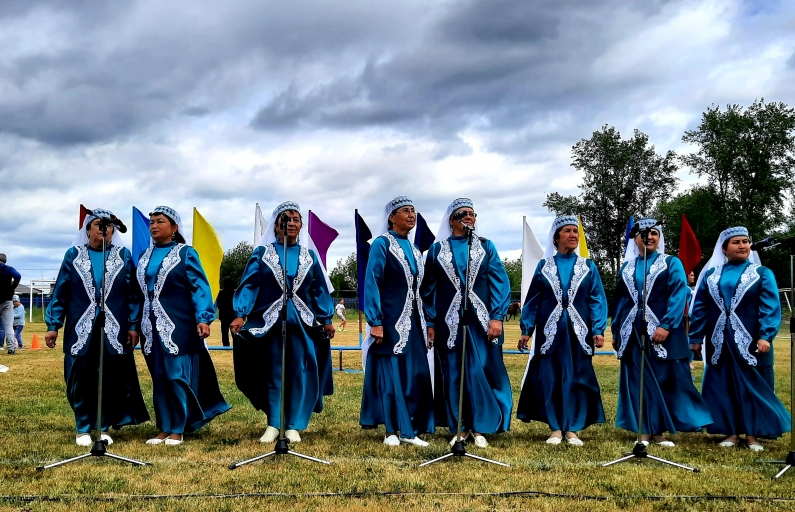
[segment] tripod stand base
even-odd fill
[[[648,454],[647,448],[643,443],[637,442],[633,448],[632,452],[624,452],[624,457],[600,465],[603,467],[607,467],[619,463],[635,459],[649,459],[683,469],[696,473],[700,473],[699,469],[681,464]]]
[[[776,480],[782,476],[790,469],[795,466],[795,451],[790,451],[784,460],[761,460],[756,462],[769,464],[784,465],[785,467],[775,475],[771,478]]]
[[[75,457],[44,466],[40,466],[35,469],[40,472],[45,470],[64,465],[91,457],[108,457],[123,462],[139,466],[146,466],[152,464],[128,458],[107,452],[107,442],[102,440],[95,441],[91,449],[88,453]]]
[[[290,455],[323,464],[330,465],[330,462],[293,451],[289,449],[289,440],[286,438],[279,438],[277,441],[273,451],[267,453],[247,460],[232,464],[228,467],[231,471],[240,467],[276,455]]]
[[[467,453],[463,441],[457,438],[449,453],[435,459],[420,464],[419,467],[425,466],[453,457],[467,457],[494,464],[506,467],[510,467],[509,464],[504,463]]]

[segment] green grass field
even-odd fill
[[[423,449],[404,445],[390,450],[382,445],[383,431],[363,431],[358,424],[362,374],[335,372],[336,395],[327,398],[325,411],[315,417],[296,450],[332,461],[328,467],[291,457],[281,457],[230,471],[227,465],[269,451],[257,441],[267,424],[235,387],[231,352],[212,352],[221,385],[231,409],[178,447],[150,446],[143,442],[157,433],[153,421],[113,433],[112,453],[152,462],[150,467],[135,468],[107,459],[91,459],[40,473],[34,468],[86,452],[75,444],[73,417],[65,396],[60,345],[57,350],[23,351],[15,356],[0,355],[0,363],[10,366],[10,372],[0,375],[3,391],[0,395],[0,510],[191,510],[398,510],[415,509],[448,510],[746,510],[795,509],[795,470],[777,483],[769,480],[779,467],[758,464],[757,459],[782,457],[789,449],[789,435],[765,444],[765,452],[756,455],[747,449],[718,448],[719,437],[700,434],[675,435],[676,449],[650,448],[651,453],[701,468],[700,475],[648,461],[601,468],[598,463],[615,459],[634,444],[633,434],[614,428],[619,363],[611,356],[594,357],[608,422],[582,432],[585,447],[546,446],[547,426],[513,421],[511,432],[490,438],[491,448],[469,450],[511,464],[509,469],[460,458],[419,469],[419,462],[447,453],[451,436],[444,428],[428,438],[432,446]],[[781,336],[775,343],[777,391],[789,407],[789,340]],[[527,355],[506,355],[516,402]],[[151,415],[151,380],[139,353],[137,357],[140,378]],[[354,323],[334,340],[339,345],[359,344]],[[361,369],[359,352],[344,354],[345,368]],[[45,325],[35,322],[24,331],[27,346],[34,332],[43,337]],[[517,323],[506,324],[507,340],[518,338]],[[210,344],[220,344],[217,323]],[[533,490],[544,494],[507,494]],[[694,372],[699,386],[701,365]]]

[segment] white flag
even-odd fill
[[[256,247],[259,243],[262,238],[265,234],[268,224],[263,215],[258,203],[256,203],[255,214],[255,235],[254,246]]]
[[[525,217],[523,217],[523,236],[522,259],[521,303],[523,306],[535,271],[538,264],[543,257],[544,251],[538,239],[528,224]],[[522,388],[526,378],[533,352],[535,335],[532,342],[529,347],[530,353],[526,368],[521,383]]]

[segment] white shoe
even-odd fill
[[[650,441],[644,440],[640,442],[645,446],[648,447],[650,443],[648,442]]]
[[[566,441],[569,445],[576,446],[583,446],[583,441],[578,437],[568,437],[567,436]]]
[[[748,448],[752,451],[756,452],[760,452],[764,450],[764,449],[763,445],[759,444],[748,444]]]
[[[278,438],[279,434],[279,430],[272,426],[268,426],[265,431],[263,435],[260,439],[260,443],[269,443],[273,442]]]
[[[385,438],[383,442],[386,445],[391,447],[398,446],[399,446],[400,442],[397,436],[393,434]]]
[[[106,433],[102,433],[100,438],[102,441],[106,441],[106,446],[109,446],[113,444],[113,441],[111,437],[107,434]]]
[[[562,438],[560,437],[555,436],[551,436],[546,440],[546,444],[553,445],[558,445],[562,442]]]
[[[82,435],[77,435],[76,440],[77,445],[87,447],[89,447],[93,445],[93,441],[91,435],[89,434],[80,434]]]
[[[417,437],[416,437],[408,439],[406,438],[400,438],[399,441],[403,443],[410,444],[421,447],[426,447],[430,444]]]
[[[179,445],[183,443],[183,436],[179,436],[181,437],[178,439],[165,438],[164,443],[167,446],[175,446]]]
[[[484,436],[480,435],[474,435],[474,442],[475,446],[482,448],[485,448],[489,446],[489,444]]]
[[[736,446],[737,446],[738,442],[736,441],[732,441],[727,439],[723,441],[718,445],[718,446],[726,448],[732,448]]]
[[[456,434],[451,440],[449,444],[450,444],[451,448],[453,446],[458,438],[458,437]],[[465,445],[469,440],[469,436],[467,435],[463,435],[462,437],[462,441],[463,441]]]
[[[665,440],[658,442],[654,441],[654,444],[658,446],[665,447],[675,447],[675,445],[672,441],[666,440]]]
[[[151,438],[146,441],[146,444],[151,445],[158,445],[163,443],[164,441],[164,439],[158,438]]]
[[[293,444],[301,442],[301,438],[299,432],[295,430],[290,429],[285,431],[285,437],[289,440],[291,444]]]

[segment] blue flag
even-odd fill
[[[367,265],[369,259],[370,247],[369,240],[372,236],[371,232],[367,225],[359,214],[357,209],[355,213],[356,249],[357,259],[357,281],[358,303],[359,311],[364,311],[364,283]]]
[[[629,242],[630,236],[631,231],[634,226],[634,216],[631,216],[628,223],[625,234],[625,247],[628,242]]]
[[[427,223],[421,214],[417,213],[416,229],[414,243],[421,253],[423,253],[429,249],[435,240],[435,236],[428,226]]]
[[[132,245],[132,255],[137,265],[141,255],[151,244],[151,236],[149,230],[150,221],[148,217],[135,207],[133,207],[132,218],[133,218],[132,227],[132,236],[133,240]]]

